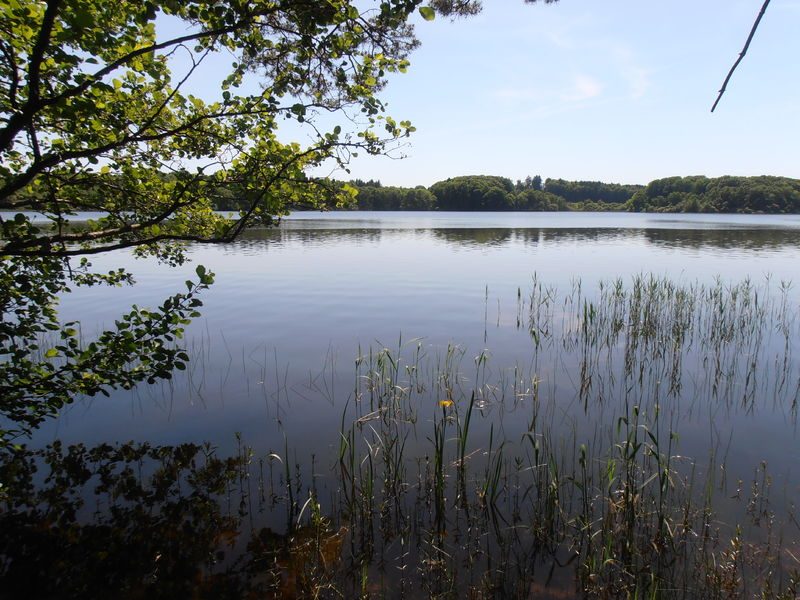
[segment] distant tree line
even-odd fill
[[[378,181],[365,181],[355,180],[349,184],[358,190],[353,207],[359,210],[391,211],[406,210],[419,210],[424,211],[437,209],[437,200],[431,191],[422,186],[411,188],[384,186]]]
[[[302,210],[312,208],[382,211],[603,211],[713,213],[800,213],[800,180],[774,176],[739,177],[733,176],[710,178],[703,176],[673,177],[654,180],[645,186],[587,181],[571,181],[533,176],[515,182],[506,177],[481,175],[455,177],[440,181],[427,188],[423,186],[409,187],[385,186],[375,180],[354,180],[345,182],[322,178],[305,180],[305,184],[314,196],[313,203],[300,197],[285,205],[284,210]],[[213,192],[208,195],[215,210],[238,212],[251,206],[253,194],[260,193],[258,185],[245,181],[229,181],[222,185],[211,186],[214,175],[199,175],[181,171],[158,175],[165,186],[180,180],[200,177],[208,180]],[[86,206],[92,206],[91,198],[97,197],[97,207],[102,205],[101,199],[120,187],[119,175],[97,173],[93,185],[85,186]],[[342,197],[351,199],[342,205]],[[345,188],[350,194],[341,194]],[[267,206],[273,200],[266,198]]]
[[[622,204],[628,201],[634,194],[642,189],[642,185],[624,185],[613,183],[606,183],[595,181],[569,181],[561,179],[548,179],[544,183],[546,191],[563,198],[569,203],[587,202],[601,204]]]
[[[421,186],[407,188],[384,186],[378,181],[353,180],[348,183],[359,191],[352,208],[359,210],[432,210],[455,211],[552,211],[583,210],[586,203],[586,210],[620,209],[615,202],[620,204],[628,200],[641,186],[622,186],[597,182],[568,182],[548,179],[545,183],[539,175],[514,182],[508,178],[496,176],[464,176],[451,178],[436,183],[427,189]],[[630,188],[628,195],[620,199],[618,188]],[[550,190],[551,181],[558,191],[567,191],[567,196]],[[570,185],[580,185],[580,191],[572,191]]]
[[[410,188],[384,186],[378,181],[353,180],[348,183],[358,192],[350,208],[356,210],[431,210],[454,211],[604,211],[758,213],[800,213],[800,180],[774,176],[708,178],[703,176],[675,177],[655,180],[645,186],[589,181],[569,181],[561,179],[542,179],[539,175],[514,182],[507,177],[481,175],[453,177],[436,183],[427,189],[421,186]]]
[[[800,180],[773,176],[742,177],[728,176],[716,178],[709,178],[702,176],[674,177],[656,180],[634,194],[626,204],[626,210],[645,212],[693,212],[726,213],[800,213]]]

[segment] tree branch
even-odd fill
[[[14,53],[13,46],[4,41],[0,41],[0,49],[8,64],[9,75],[8,92],[9,103],[10,107],[16,110],[18,108],[17,97],[17,91],[20,85],[18,65]]]
[[[26,108],[35,105],[39,99],[39,89],[41,65],[46,51],[55,22],[61,0],[48,0],[40,31],[35,44],[32,50],[29,61],[28,80],[28,99],[26,103]]]
[[[110,73],[123,66],[135,58],[170,47],[184,44],[188,42],[232,33],[243,27],[251,24],[250,20],[244,19],[231,26],[190,34],[163,42],[136,49],[123,56],[102,68],[78,85],[68,89],[57,95],[39,100],[38,91],[38,66],[31,65],[32,75],[29,76],[29,98],[24,108],[21,112],[13,114],[4,128],[0,130],[0,151],[11,147],[14,139],[26,126],[33,116],[42,109],[79,95],[87,90],[94,84]],[[31,86],[34,79],[36,83],[36,91]],[[57,4],[59,0],[51,0],[51,4]],[[45,31],[45,23],[41,30]],[[48,5],[48,14],[51,6]]]
[[[48,0],[40,30],[28,61],[29,65],[27,80],[28,96],[21,112],[14,113],[8,120],[6,127],[0,130],[0,151],[10,149],[14,138],[30,124],[33,116],[39,109],[40,96],[39,91],[41,66],[55,22],[61,0]]]
[[[221,119],[226,117],[249,114],[248,111],[224,111],[198,115],[188,121],[167,130],[152,134],[144,135],[137,133],[103,145],[79,150],[56,153],[48,153],[42,156],[40,160],[33,162],[28,169],[10,180],[7,184],[0,189],[0,208],[7,209],[14,209],[24,201],[11,201],[11,195],[22,189],[37,177],[48,169],[71,160],[83,159],[100,156],[115,149],[135,144],[162,140],[188,130],[195,129],[204,122]]]
[[[721,99],[734,72],[746,54],[750,44],[759,25],[761,20],[765,13],[770,2],[770,0],[765,0],[757,17],[753,25],[745,44],[736,61],[731,68],[726,77],[715,101],[710,111],[713,113]]]

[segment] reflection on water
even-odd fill
[[[25,501],[5,514],[20,526],[2,554],[19,557],[7,581],[35,580],[37,568],[65,553],[77,562],[74,540],[91,550],[94,571],[120,562],[125,544],[141,560],[131,569],[130,596],[158,591],[158,576],[185,595],[225,597],[224,589],[270,597],[450,597],[547,597],[656,595],[654,583],[683,597],[735,597],[761,589],[780,589],[790,598],[800,535],[793,529],[793,499],[800,493],[796,425],[800,388],[798,290],[781,282],[794,276],[800,252],[797,218],[615,215],[337,215],[290,218],[279,229],[250,231],[234,245],[193,247],[192,257],[218,274],[199,320],[187,330],[188,368],[169,382],[71,406],[32,442],[39,449],[55,438],[90,444],[131,440],[170,445],[207,442],[247,465],[192,477],[167,450],[144,461],[116,453],[117,467],[100,468],[106,450],[72,456],[66,480],[84,477],[85,505],[40,512],[69,489],[55,490],[46,498],[22,484]],[[64,310],[85,324],[109,323],[132,302],[152,306],[184,280],[117,253],[96,263],[138,268],[140,284],[132,289],[65,297]],[[155,514],[172,516],[174,524],[134,512],[138,497]],[[94,538],[122,528],[105,556]],[[182,531],[197,538],[197,551],[178,551],[170,544],[185,542]],[[114,519],[118,513],[148,535],[147,544]],[[164,461],[175,466],[160,486],[149,486]],[[214,482],[216,492],[193,493],[203,482]],[[31,463],[21,459],[5,465],[6,473]]]
[[[403,229],[381,228],[337,228],[329,225],[323,228],[316,227],[314,221],[304,222],[310,228],[290,227],[250,230],[235,244],[224,248],[229,253],[247,252],[275,244],[286,245],[321,245],[373,243],[412,236],[419,238],[431,237],[456,249],[460,246],[473,247],[499,247],[518,244],[535,245],[543,242],[554,243],[623,243],[642,240],[657,247],[684,249],[699,248],[740,250],[744,252],[755,251],[800,250],[800,230],[793,228],[750,227],[685,229],[671,228],[626,228],[614,227],[592,228],[467,228]]]
[[[223,562],[239,535],[239,517],[224,501],[227,488],[238,479],[243,463],[240,457],[218,459],[208,447],[190,444],[173,447],[127,444],[118,446],[104,445],[89,448],[79,445],[65,448],[58,444],[41,451],[13,450],[10,456],[0,455],[0,479],[5,485],[0,497],[0,530],[0,576],[1,598],[186,598],[194,597],[241,598],[236,578],[219,576],[226,569],[213,566]],[[39,469],[49,475],[43,483],[36,474]]]
[[[469,590],[479,597],[588,597],[630,597],[636,592],[676,591],[677,597],[746,598],[754,589],[770,597],[795,595],[798,568],[780,557],[799,555],[800,535],[785,528],[796,518],[791,500],[799,482],[788,469],[800,394],[800,370],[793,358],[800,335],[800,312],[786,284],[677,284],[667,279],[636,277],[630,285],[618,280],[602,283],[598,293],[587,294],[579,281],[563,292],[537,279],[519,296],[509,324],[490,327],[518,334],[517,356],[527,356],[525,363],[496,363],[490,348],[473,355],[461,347],[432,348],[421,339],[367,348],[342,366],[329,354],[322,371],[296,381],[265,353],[255,350],[224,360],[213,337],[192,350],[193,364],[169,386],[173,394],[222,403],[225,409],[205,431],[210,435],[236,413],[257,407],[263,420],[253,417],[236,441],[232,459],[218,460],[209,446],[154,447],[135,445],[21,451],[0,461],[0,480],[8,481],[0,523],[6,534],[0,580],[6,590],[27,590],[44,597],[55,593],[46,573],[56,576],[62,597],[101,597],[113,580],[124,589],[121,597],[156,596],[304,598],[315,597],[452,597],[452,590]],[[757,423],[768,424],[771,447],[755,445]],[[37,490],[36,468],[51,474]]]
[[[383,231],[376,229],[292,229],[281,228],[277,229],[255,229],[246,231],[234,244],[226,245],[220,248],[227,254],[238,254],[243,253],[250,254],[259,252],[263,249],[276,245],[287,246],[297,245],[310,246],[327,246],[337,244],[348,244],[377,243],[386,235]]]
[[[488,212],[340,212],[334,211],[325,213],[316,212],[294,213],[282,221],[282,227],[289,228],[324,229],[367,228],[401,229],[482,228],[502,228],[509,229],[532,228],[560,229],[571,228],[613,228],[640,229],[673,228],[677,229],[736,228],[750,229],[757,228],[800,228],[800,215],[692,214],[624,213],[607,212],[595,213],[544,212],[540,213]]]
[[[431,232],[434,238],[456,247],[463,245],[468,246],[502,246],[516,239],[516,230],[506,229],[436,229]]]
[[[743,229],[653,229],[643,230],[642,234],[649,243],[658,246],[676,249],[683,249],[690,248],[701,249],[705,248],[714,249],[736,250],[744,254],[753,251],[765,251],[796,250],[800,249],[800,232],[794,229],[775,229],[763,228]]]

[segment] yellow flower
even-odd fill
[[[452,406],[454,402],[452,400],[448,399],[444,399],[439,401],[439,406],[443,407],[447,407]]]

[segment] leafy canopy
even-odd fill
[[[249,224],[269,224],[295,206],[326,207],[348,200],[355,190],[307,176],[309,169],[330,162],[343,168],[357,152],[383,153],[414,130],[410,123],[388,117],[378,96],[390,74],[407,70],[409,53],[418,45],[410,19],[474,14],[481,6],[473,0],[391,0],[363,2],[348,0],[119,0],[4,0],[0,5],[0,212],[0,384],[0,412],[26,432],[80,393],[91,395],[167,376],[187,358],[173,343],[201,303],[195,294],[211,283],[213,275],[198,269],[199,282],[187,282],[188,293],[172,296],[156,312],[135,308],[92,343],[81,342],[75,325],[58,322],[56,299],[73,285],[131,283],[127,273],[92,274],[89,263],[70,265],[71,257],[129,247],[174,264],[185,260],[181,243],[230,241]],[[225,218],[212,210],[212,200],[233,188],[239,196],[237,217]],[[100,215],[87,223],[69,222],[81,210]],[[291,124],[292,135],[306,143],[287,142],[278,125]],[[30,213],[44,215],[44,225],[31,219]]]
[[[130,246],[180,259],[166,241],[226,241],[253,222],[267,222],[297,205],[319,207],[342,201],[353,190],[328,187],[324,181],[307,177],[308,169],[330,160],[343,167],[356,152],[384,153],[391,143],[413,131],[411,124],[388,117],[378,96],[389,74],[407,70],[409,53],[418,43],[408,19],[418,13],[423,19],[474,14],[481,3],[469,0],[389,0],[362,3],[351,0],[124,1],[115,3],[98,0],[6,0],[0,10],[0,210],[42,212],[54,226],[35,228],[28,219],[1,219],[0,254],[22,256],[69,256]],[[246,197],[237,220],[214,214],[211,199],[232,185]],[[97,211],[103,215],[82,229],[64,227],[70,215],[78,211]],[[293,133],[306,144],[287,142],[278,135],[279,123],[294,122]]]
[[[249,222],[285,213],[293,204],[319,205],[323,202],[322,183],[308,180],[305,170],[330,158],[344,165],[354,151],[381,152],[388,141],[410,133],[411,125],[386,117],[376,93],[384,84],[387,73],[406,70],[408,53],[417,44],[407,20],[420,2],[387,2],[362,13],[349,1],[296,0],[244,2],[122,2],[50,0],[46,3],[8,1],[1,7],[0,120],[0,210],[44,212],[57,226],[45,232],[24,221],[3,220],[3,253],[24,256],[66,256],[124,246],[149,246],[168,240],[229,240]],[[210,199],[216,188],[237,183],[250,198],[239,219],[231,222],[212,212]],[[279,141],[278,124],[287,118],[304,125],[309,145]],[[61,226],[75,211],[99,211],[105,214],[83,230],[66,230]],[[347,133],[338,125],[327,131],[318,123],[320,114],[340,110],[356,125]],[[231,57],[228,73],[210,73],[204,68],[215,53]],[[191,91],[208,84],[202,98]],[[160,31],[177,31],[165,40]]]

